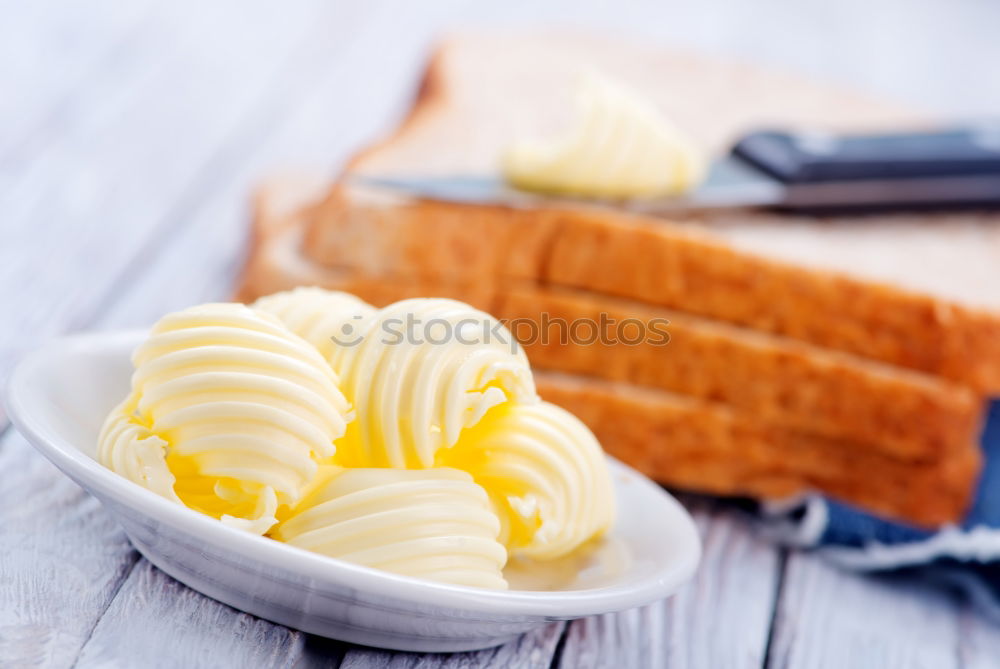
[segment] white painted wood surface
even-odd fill
[[[925,587],[917,587],[900,577],[870,577],[841,573],[834,567],[806,556],[792,554],[788,561],[775,624],[771,655],[776,667],[917,667],[929,669],[957,667],[959,606],[948,592]]]
[[[145,324],[169,309],[230,295],[246,231],[246,194],[255,180],[283,166],[334,169],[350,152],[390,125],[412,86],[427,44],[444,28],[472,24],[516,26],[556,22],[619,31],[801,69],[818,76],[846,80],[936,110],[968,116],[1000,107],[1000,78],[983,77],[977,62],[1000,62],[1000,43],[992,37],[1000,9],[988,3],[891,2],[876,7],[860,0],[829,3],[774,0],[766,5],[714,0],[702,3],[519,2],[485,5],[458,1],[341,3],[313,0],[277,3],[261,0],[89,2],[0,0],[0,267],[0,377],[20,352],[44,338],[71,330]],[[142,560],[98,504],[32,451],[20,436],[9,429],[0,441],[0,667],[269,667],[760,667],[993,667],[1000,663],[1000,631],[950,594],[900,581],[845,574],[807,554],[786,555],[756,535],[746,519],[711,502],[690,502],[705,539],[705,561],[694,583],[675,598],[639,610],[551,626],[498,649],[447,656],[390,653],[319,639],[239,613],[180,585]]]

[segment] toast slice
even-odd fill
[[[589,291],[715,319],[943,377],[987,393],[1000,392],[1000,313],[837,273],[800,267],[741,251],[699,231],[657,220],[593,210],[533,210],[408,201],[361,187],[341,185],[307,216],[303,253],[313,261],[331,267],[349,267],[371,277],[453,282],[474,281],[490,285],[526,281]],[[1000,244],[996,264],[1000,275]]]
[[[518,210],[414,201],[345,183],[334,187],[309,215],[303,253],[322,265],[357,268],[369,276],[491,281],[526,280],[598,292],[725,321],[945,377],[986,393],[1000,392],[1000,259],[1000,216],[971,214],[907,215],[814,219],[745,211],[708,213],[669,225],[659,220],[597,210]],[[349,165],[351,171],[388,174],[472,174],[495,171],[500,152],[514,139],[544,134],[565,124],[572,113],[570,94],[577,71],[593,66],[641,91],[710,150],[723,151],[739,132],[762,126],[852,130],[926,123],[905,110],[831,87],[767,71],[631,43],[560,33],[537,35],[465,34],[446,40],[435,50],[410,116],[392,136],[358,155]]]
[[[344,288],[377,305],[415,295],[442,295],[460,299],[510,322],[535,367],[628,382],[728,404],[772,424],[838,439],[874,444],[897,457],[930,461],[967,448],[977,438],[985,406],[981,398],[968,388],[940,378],[825,349],[804,342],[606,296],[525,281],[497,282],[474,275],[388,276],[356,267],[328,268],[301,257],[301,230],[305,223],[281,224],[282,217],[302,220],[300,212],[282,212],[281,202],[290,200],[280,183],[261,191],[256,214],[257,226],[278,228],[270,244],[254,253],[247,281],[264,281],[264,289],[247,285],[243,294],[249,298],[271,290],[292,276],[292,268],[302,268],[293,283],[317,283]],[[587,329],[604,318],[619,324],[630,322],[644,330],[642,340],[632,344],[596,341],[586,346],[565,345],[575,322]],[[669,342],[658,341],[651,330],[664,324]],[[551,322],[546,332],[519,326]],[[345,240],[345,246],[360,247]]]
[[[719,402],[773,425],[826,437],[876,445],[888,455],[916,460],[934,460],[965,449],[978,438],[986,405],[976,393],[953,382],[786,338],[605,296],[518,282],[497,291],[488,311],[509,322],[535,367],[603,378]],[[581,322],[576,339],[594,338],[591,324],[614,323],[606,328],[605,341],[572,346],[572,324]],[[670,338],[665,344],[657,333],[661,327]],[[537,334],[531,324],[550,324]]]
[[[974,490],[980,456],[972,439],[947,449],[907,450],[853,440],[827,437],[765,420],[758,411],[739,410],[718,402],[615,381],[616,375],[605,371],[598,354],[583,366],[586,372],[605,376],[540,372],[536,381],[543,396],[575,412],[595,431],[608,451],[662,482],[686,489],[718,494],[778,498],[810,490],[820,491],[891,517],[928,527],[957,520],[965,509]],[[304,200],[322,191],[322,185],[295,181],[268,185],[257,194],[252,247],[239,295],[244,300],[300,285],[316,285],[351,292],[376,305],[422,295],[447,295],[487,309],[497,306],[521,310],[518,300],[538,300],[539,290],[526,288],[509,291],[499,300],[494,287],[478,281],[374,276],[353,268],[331,268],[316,263],[301,252],[308,206],[295,206],[291,188]],[[885,382],[917,376],[926,387],[951,397],[952,384],[903,370],[885,370]],[[815,368],[821,383],[830,383],[830,372],[821,365]],[[815,350],[835,361],[852,360],[851,356]],[[873,363],[856,360],[855,372],[862,375]],[[801,365],[817,364],[813,355],[803,355]],[[573,294],[550,292],[550,299],[557,301]],[[702,328],[735,329],[730,326],[705,324]],[[770,335],[747,333],[750,338],[771,339]],[[528,350],[534,364],[539,364],[537,351]],[[794,393],[799,379],[786,389]],[[560,359],[550,364],[567,367]],[[572,347],[565,350],[576,351],[589,347]],[[876,372],[865,378],[880,378]]]
[[[579,416],[594,432],[607,452],[666,485],[707,493],[777,499],[816,490],[889,518],[929,527],[957,521],[970,504],[981,462],[979,450],[972,447],[936,462],[912,463],[885,456],[874,449],[858,447],[803,433],[773,428],[752,417],[721,405],[635,386],[549,372],[536,375],[536,383],[541,396]]]

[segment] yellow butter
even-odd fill
[[[166,441],[154,434],[150,427],[141,423],[135,411],[135,398],[133,394],[110,412],[102,428],[98,443],[98,460],[110,469],[166,498],[182,503],[174,491],[175,477],[168,467],[166,461],[169,445]]]
[[[490,506],[486,492],[465,473],[448,467],[421,470],[324,467],[315,487],[270,535],[274,538],[298,547],[347,561],[403,575],[459,585],[498,589],[508,587],[501,571],[507,559],[506,549],[496,541],[501,524]]]
[[[262,534],[274,524],[278,506],[294,504],[316,475],[318,462],[329,460],[335,453],[334,440],[343,435],[350,416],[349,404],[339,389],[337,376],[315,348],[294,334],[275,317],[237,304],[208,304],[167,315],[154,326],[149,337],[134,353],[131,396],[110,415],[99,438],[99,456],[105,465],[160,494],[240,528]]]
[[[99,459],[108,467],[157,493],[235,526],[329,556],[409,576],[486,588],[506,588],[501,571],[509,554],[542,561],[562,557],[607,530],[615,513],[612,486],[600,446],[590,431],[571,414],[538,398],[527,359],[509,331],[489,315],[451,299],[412,299],[377,309],[348,294],[314,288],[301,288],[261,298],[251,308],[233,304],[207,304],[165,316],[135,353],[131,394],[109,416],[99,439]]]
[[[377,309],[352,294],[339,291],[332,291],[310,286],[297,288],[262,297],[252,304],[253,308],[274,314],[290,329],[317,348],[339,374],[341,370],[343,356],[351,346],[359,344],[362,333],[366,331],[368,322],[377,313]]]
[[[491,316],[453,299],[421,298],[397,302],[379,311],[369,324],[363,343],[345,350],[341,369],[344,393],[356,408],[358,417],[338,446],[337,463],[349,466],[426,468],[433,465],[438,450],[454,445],[463,429],[477,423],[488,410],[506,401],[538,402],[533,379],[526,356],[509,331]]]
[[[691,189],[703,179],[706,169],[706,161],[694,142],[676,128],[650,103],[634,91],[593,73],[589,73],[582,77],[578,93],[578,109],[576,122],[564,136],[542,141],[520,141],[511,146],[503,157],[502,168],[507,181],[522,189],[562,195],[608,199],[643,198],[679,194]]]
[[[455,447],[442,451],[438,460],[441,465],[463,469],[489,492],[502,523],[501,538],[513,555],[541,560],[562,557],[607,530],[614,516],[613,488],[601,447],[589,429],[572,414],[549,402],[533,404],[506,403],[493,409],[474,426],[465,430]]]
[[[501,524],[501,541],[515,555],[540,560],[562,557],[607,530],[614,516],[613,492],[603,453],[592,432],[569,412],[536,398],[529,368],[519,348],[512,354],[509,346],[485,346],[483,326],[492,327],[496,320],[457,301],[437,299],[403,300],[366,318],[365,345],[348,347],[335,355],[347,395],[357,407],[358,420],[339,443],[337,461],[352,466],[445,466],[466,471],[488,492]],[[322,338],[358,309],[329,291],[309,289],[276,294],[258,302],[280,315],[294,312],[298,316],[285,322],[301,335],[308,334],[301,324],[317,322],[320,316],[309,316],[310,309],[322,310],[326,324]],[[453,324],[463,321],[475,331],[458,340]],[[450,333],[425,330],[433,321],[453,327]]]

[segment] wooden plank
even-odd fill
[[[747,519],[713,503],[702,500],[685,500],[698,525],[704,542],[703,558],[694,582],[672,598],[643,609],[578,621],[570,625],[562,651],[560,668],[612,666],[624,668],[639,667],[743,668],[760,667],[764,660],[782,561],[778,550],[756,534]]]
[[[357,148],[387,130],[408,101],[424,60],[428,31],[411,22],[388,22],[387,5],[368,4],[373,15],[365,17],[365,28],[347,25],[349,37],[315,53],[295,74],[297,105],[287,104],[291,91],[274,96],[283,102],[246,134],[248,144],[255,152],[236,155],[215,170],[218,175],[199,196],[191,195],[181,206],[165,213],[163,225],[171,234],[157,239],[155,263],[133,262],[111,299],[101,320],[101,327],[134,327],[147,325],[165,312],[202,301],[231,299],[250,227],[247,207],[252,189],[263,180],[287,169],[331,175]],[[374,55],[385,42],[395,45],[396,56],[387,60]],[[342,50],[331,50],[337,44]]]
[[[569,624],[558,665],[563,668],[604,667],[612,666],[626,668],[666,666],[667,656],[663,634],[667,631],[664,621],[668,605],[664,601],[639,609],[576,620]]]
[[[1,666],[33,666],[58,667],[71,665],[99,616],[107,608],[121,583],[138,559],[119,526],[101,509],[99,503],[33,451],[20,435],[11,430],[0,443],[0,471],[5,479],[0,490],[0,658]]]
[[[9,164],[18,162],[13,147],[29,143],[28,137],[74,107],[70,98],[75,94],[84,93],[89,82],[98,77],[102,71],[115,69],[114,57],[123,52],[133,56],[140,55],[132,40],[147,36],[148,30],[142,30],[143,25],[154,19],[157,7],[151,7],[151,0],[138,0],[124,4],[110,0],[96,0],[84,4],[54,0],[39,0],[31,3],[18,2],[1,9],[4,19],[0,24],[0,90],[8,93],[0,97],[0,160]]]
[[[88,321],[125,269],[157,234],[169,233],[167,214],[183,197],[198,193],[204,179],[211,179],[214,166],[234,149],[247,150],[249,142],[241,133],[245,126],[256,127],[256,110],[285,71],[287,54],[299,48],[302,36],[316,29],[308,2],[293,3],[294,11],[267,2],[249,3],[233,1],[208,4],[193,22],[185,9],[177,7],[179,33],[170,44],[172,57],[137,81],[125,80],[123,92],[110,80],[92,91],[95,99],[79,109],[60,136],[12,174],[0,173],[0,207],[6,212],[0,224],[6,243],[0,248],[0,303],[15,306],[0,337],[0,376],[4,375],[13,357],[45,336]],[[226,32],[229,37],[220,43],[217,35]],[[313,10],[324,3],[312,1]]]
[[[951,592],[901,576],[877,576],[846,572],[809,553],[793,553],[789,559],[775,621],[769,668],[800,667],[832,668],[851,667],[879,669],[906,668],[944,669],[961,666],[958,660],[960,604]]]
[[[145,560],[141,560],[131,572],[93,632],[75,665],[80,668],[116,666],[125,667],[162,666],[167,657],[169,666],[208,667],[269,667],[290,666],[301,651],[306,635],[241,612],[203,596],[162,573]]]
[[[994,669],[1000,660],[1000,634],[998,634],[998,621],[983,614],[983,612],[973,607],[971,603],[965,602],[959,621],[959,630],[960,638],[957,653],[958,665],[964,669]]]
[[[54,185],[67,169],[76,168],[72,163],[64,164],[66,157],[82,150],[81,143],[88,140],[98,145],[109,143],[115,148],[116,133],[128,133],[144,122],[159,126],[158,117],[146,118],[140,105],[151,96],[165,93],[154,89],[155,85],[185,65],[185,51],[192,48],[195,54],[209,55],[207,42],[225,20],[225,4],[202,13],[193,21],[189,13],[170,3],[157,3],[149,16],[127,32],[122,41],[107,57],[109,61],[90,71],[80,72],[81,80],[62,84],[68,93],[54,109],[45,109],[46,98],[60,98],[59,79],[61,63],[49,63],[57,70],[44,76],[40,74],[19,85],[36,92],[34,98],[16,104],[15,111],[31,117],[22,122],[29,128],[8,127],[0,131],[13,148],[8,147],[0,164],[0,183],[4,188],[1,194],[17,209],[31,206],[34,201],[29,197],[33,192],[37,197],[38,182]],[[58,42],[56,36],[34,38],[40,42]],[[133,113],[138,117],[130,124],[121,119]],[[106,159],[102,153],[93,158]],[[100,15],[88,14],[91,20]],[[13,74],[15,79],[25,75]]]

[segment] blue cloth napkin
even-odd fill
[[[791,545],[811,547],[833,561],[848,568],[871,571],[904,570],[917,572],[923,577],[957,586],[988,614],[1000,623],[1000,399],[990,405],[982,440],[985,457],[984,469],[974,504],[961,524],[943,528],[937,531],[927,531],[883,520],[850,506],[820,497],[811,497],[793,504],[763,507],[760,511],[766,529],[779,540]]]

